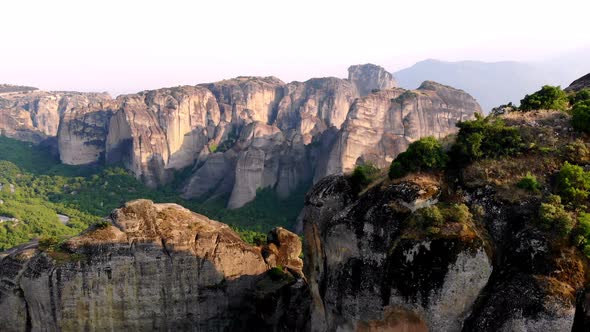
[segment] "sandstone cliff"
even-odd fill
[[[0,133],[6,136],[22,140],[38,143],[49,137],[53,137],[57,136],[60,123],[60,117],[67,109],[88,107],[92,103],[109,100],[111,98],[106,94],[83,93],[73,92],[49,92],[34,90],[14,91],[10,90],[7,92],[0,93]]]
[[[398,86],[392,74],[388,72],[383,68],[379,66],[371,64],[367,64],[363,65],[355,65],[348,68],[348,79],[357,89],[359,96],[365,96],[376,90],[390,89]]]
[[[117,97],[119,108],[110,120],[106,142],[106,163],[122,163],[149,186],[155,186],[167,183],[171,178],[174,170],[191,166],[210,141],[214,139],[221,119],[218,106],[211,92],[203,87],[181,87],[148,91],[133,95]]]
[[[481,109],[475,100],[465,92],[433,82],[426,81],[416,90],[391,89],[378,91],[357,100],[352,106],[346,120],[330,153],[325,170],[319,169],[315,176],[316,181],[326,175],[344,172],[349,172],[358,164],[371,162],[380,167],[387,167],[397,155],[405,150],[410,143],[422,137],[428,136],[443,137],[457,131],[455,123],[472,118],[475,112],[481,112]]]
[[[305,285],[301,277],[301,244],[297,236],[281,228],[270,232],[268,244],[262,247],[254,247],[245,243],[227,226],[173,204],[154,204],[150,201],[138,199],[113,212],[108,223],[91,229],[59,246],[38,248],[34,243],[8,251],[0,261],[0,326],[3,331],[9,331],[148,330],[237,331],[260,330],[292,330],[302,323],[294,310],[296,304],[305,308]],[[273,306],[269,299],[282,302],[280,306]],[[286,292],[293,297],[284,298]]]
[[[114,106],[110,97],[102,95],[75,95],[68,99],[67,105],[61,115],[57,134],[59,155],[62,163],[73,165],[90,164],[104,161],[105,148],[109,122],[113,112],[112,109]]]
[[[147,185],[155,187],[169,183],[177,170],[192,168],[192,175],[183,180],[182,195],[186,198],[224,197],[229,208],[240,207],[254,199],[258,189],[271,188],[281,197],[286,197],[298,189],[331,174],[350,171],[358,164],[369,162],[384,166],[416,139],[428,135],[441,137],[455,131],[454,123],[471,116],[480,109],[476,102],[464,92],[430,82],[414,91],[399,90],[392,75],[379,66],[367,64],[350,67],[348,80],[330,77],[286,84],[275,77],[240,77],[207,84],[153,90],[118,97],[114,100],[99,94],[51,93],[39,91],[13,91],[0,94],[0,130],[3,135],[38,142],[55,137],[62,162],[68,164],[89,164],[93,163],[122,164]]]

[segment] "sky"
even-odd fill
[[[210,82],[242,75],[274,75],[286,82],[326,76],[345,77],[349,64],[378,63],[393,72],[425,59],[434,58],[448,61],[467,60],[494,61],[539,61],[590,46],[587,20],[590,4],[588,0],[492,0],[351,1],[309,0],[256,0],[163,1],[104,0],[100,1],[28,0],[7,1],[0,3],[0,83],[31,85],[47,90],[107,91],[114,95],[161,87]]]

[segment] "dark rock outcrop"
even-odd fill
[[[347,176],[329,176],[319,181],[308,194],[302,215],[304,230],[305,273],[311,296],[310,325],[311,331],[373,331],[377,330],[460,331],[555,331],[587,330],[590,303],[586,285],[587,261],[576,248],[551,238],[534,227],[539,201],[533,200],[511,203],[499,198],[491,187],[466,187],[455,193],[454,184],[432,174],[417,174],[395,181],[384,180],[358,195]],[[422,228],[415,211],[428,206],[452,206],[453,202],[463,202],[470,212],[463,213],[461,222],[445,220],[440,229]]]
[[[357,199],[350,183],[343,176],[329,176],[320,181],[307,196],[303,214],[305,243],[306,271],[312,296],[311,327],[312,331],[353,330],[365,330],[372,326],[395,326],[399,330],[415,328],[422,331],[426,325],[430,330],[445,331],[459,331],[463,321],[468,315],[480,292],[485,286],[492,271],[492,266],[485,238],[479,235],[477,228],[474,224],[451,225],[438,236],[419,236],[407,231],[406,224],[410,211],[436,203],[441,188],[436,179],[423,179],[378,186],[371,189]],[[399,320],[392,319],[391,312],[396,312]]]
[[[590,89],[590,74],[588,74],[571,83],[565,90],[566,91],[571,91],[575,92],[579,91],[583,89]]]

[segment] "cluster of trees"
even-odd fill
[[[411,172],[430,170],[443,169],[450,163],[458,165],[484,158],[492,158],[517,154],[523,150],[522,138],[518,129],[507,125],[500,119],[493,117],[484,117],[477,114],[476,119],[458,123],[459,130],[455,142],[447,152],[439,141],[432,137],[426,137],[412,143],[405,152],[400,154],[392,163],[389,170],[389,177],[393,179],[402,177]]]
[[[59,239],[77,234],[109,214],[112,210],[133,199],[144,198],[159,202],[171,202],[180,204],[194,211],[228,224],[233,227],[244,240],[253,244],[265,242],[266,234],[271,228],[279,226],[288,227],[293,226],[302,207],[307,186],[303,185],[292,195],[286,199],[279,198],[274,191],[267,189],[259,191],[256,200],[239,209],[229,210],[225,208],[227,197],[206,201],[184,200],[176,192],[180,183],[173,183],[166,187],[154,190],[145,186],[123,168],[115,167],[110,168],[62,165],[58,159],[41,147],[0,136],[0,184],[5,184],[0,192],[0,216],[18,219],[18,222],[0,222],[0,251],[38,237],[55,237]],[[57,214],[67,215],[71,219],[65,224],[59,221]],[[16,189],[11,192],[11,184]]]
[[[396,159],[392,163],[389,170],[389,178],[397,178],[402,177],[411,172],[426,170],[439,169],[446,167],[448,161],[448,157],[441,144],[435,137],[425,137],[409,145],[408,149],[404,152],[398,155]]]

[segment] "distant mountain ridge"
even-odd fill
[[[424,80],[432,80],[461,89],[472,95],[480,104],[485,112],[489,112],[493,107],[510,102],[518,104],[524,96],[538,90],[542,86],[547,84],[554,85],[568,86],[571,82],[590,70],[590,62],[586,63],[583,59],[588,50],[584,50],[579,52],[566,55],[542,62],[527,62],[505,61],[497,62],[465,61],[451,62],[432,59],[421,61],[408,68],[403,69],[393,73],[400,86],[407,89],[417,88]]]

